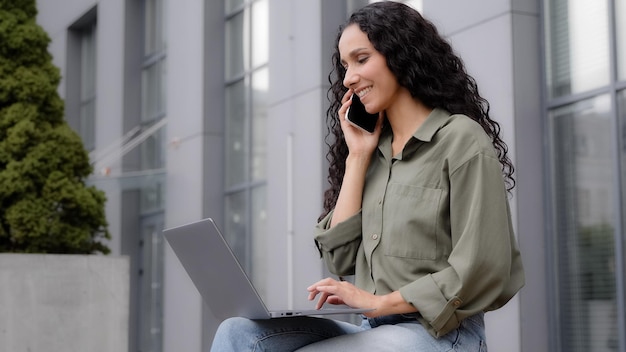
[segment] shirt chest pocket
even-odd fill
[[[438,241],[437,234],[437,228],[442,194],[442,190],[408,185],[390,183],[387,188],[384,206],[383,226],[384,232],[381,243],[385,255],[397,257],[427,260],[435,260],[437,256]]]

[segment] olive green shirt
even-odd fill
[[[478,123],[463,115],[453,115],[441,109],[435,109],[407,143],[401,153],[392,157],[392,137],[390,129],[385,129],[382,133],[366,174],[361,212],[329,229],[332,211],[317,225],[315,240],[329,270],[336,275],[355,275],[355,285],[373,294],[382,295],[399,290],[403,298],[417,308],[421,315],[418,319],[427,327],[432,335],[438,337],[458,327],[462,319],[480,312],[496,309],[504,305],[524,284],[523,268],[513,231],[506,189],[499,160],[489,137]]]

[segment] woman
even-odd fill
[[[355,284],[327,278],[308,287],[310,300],[318,299],[318,309],[327,303],[375,309],[365,314],[360,327],[342,322],[308,317],[283,320],[255,321],[238,318],[228,319],[219,327],[214,343],[214,350],[283,350],[318,351],[322,350],[459,351],[486,351],[483,312],[501,307],[523,286],[524,277],[521,260],[515,241],[506,192],[514,187],[513,167],[507,155],[507,148],[499,135],[499,125],[489,117],[488,103],[480,96],[475,82],[466,72],[462,62],[432,24],[408,6],[393,2],[377,2],[369,5],[354,13],[338,34],[334,59],[336,80],[331,79],[331,105],[326,115],[333,140],[328,156],[330,188],[325,192],[324,211],[316,228],[315,241],[330,271],[339,276],[355,275]],[[377,127],[371,134],[354,127],[344,117],[356,93],[369,113],[379,113]]]

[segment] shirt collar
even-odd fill
[[[439,129],[445,125],[448,121],[451,115],[448,111],[440,108],[435,108],[429,115],[419,128],[417,129],[413,135],[413,137],[421,141],[426,142],[430,142]]]
[[[427,142],[431,142],[435,134],[449,121],[451,114],[446,110],[439,108],[435,108],[428,116],[426,120],[422,124],[413,134],[413,138],[407,142],[402,152],[397,157],[401,160],[403,155],[414,151],[419,145],[418,141]],[[391,151],[392,133],[391,128],[387,128],[380,137],[378,149],[387,159],[391,159]]]

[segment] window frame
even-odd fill
[[[229,10],[225,0],[224,26],[225,48],[225,63],[229,62],[228,39],[230,21],[240,15],[243,15],[243,26],[242,41],[244,58],[242,71],[231,74],[227,64],[224,72],[224,88],[225,92],[238,84],[243,84],[243,99],[244,103],[243,130],[244,159],[243,172],[245,176],[243,181],[233,184],[229,184],[229,143],[230,139],[228,94],[225,94],[225,106],[224,169],[225,184],[224,189],[224,215],[225,233],[229,235],[228,239],[243,267],[263,294],[265,283],[254,267],[263,267],[256,261],[263,260],[258,251],[253,248],[265,234],[257,233],[258,229],[255,211],[258,207],[254,195],[267,189],[267,176],[255,178],[253,174],[254,137],[255,113],[253,105],[255,101],[253,79],[260,71],[269,70],[269,56],[265,62],[256,63],[253,56],[254,45],[253,41],[254,19],[253,11],[256,4],[266,2],[269,8],[269,0],[244,0],[238,5]],[[244,197],[239,201],[245,205],[241,226],[230,226],[235,222],[228,218],[231,213],[228,205],[240,196]]]
[[[620,118],[617,103],[618,94],[626,89],[626,79],[618,77],[618,59],[617,54],[618,36],[614,0],[603,0],[608,1],[609,23],[609,44],[608,48],[610,81],[607,85],[580,92],[567,94],[557,97],[552,97],[548,87],[547,64],[548,42],[546,38],[548,25],[546,15],[549,0],[541,0],[540,13],[542,32],[543,81],[542,86],[545,141],[552,145],[552,135],[550,113],[562,107],[603,95],[609,96],[610,102],[610,117],[614,133],[612,147],[614,189],[619,190],[620,195],[614,197],[613,203],[614,209],[614,217],[610,222],[615,225],[614,233],[615,269],[615,292],[617,300],[617,337],[619,341],[619,350],[626,350],[626,309],[625,305],[626,291],[624,276],[626,270],[624,240],[624,229],[626,225],[626,219],[622,219],[622,214],[626,214],[624,194],[625,180],[621,174],[622,164],[622,151],[620,146],[625,145],[623,133],[626,124],[625,120]],[[551,331],[550,335],[550,351],[562,351],[561,341],[562,335],[559,314],[560,305],[558,281],[559,273],[559,268],[556,257],[558,253],[554,240],[557,229],[555,224],[556,214],[554,194],[556,188],[555,179],[554,165],[551,165],[553,156],[551,147],[547,147],[550,157],[545,158],[546,181],[548,186],[546,200],[549,208],[546,220],[546,263],[548,263],[548,299],[550,303],[549,326]],[[622,28],[626,27],[623,23]]]

